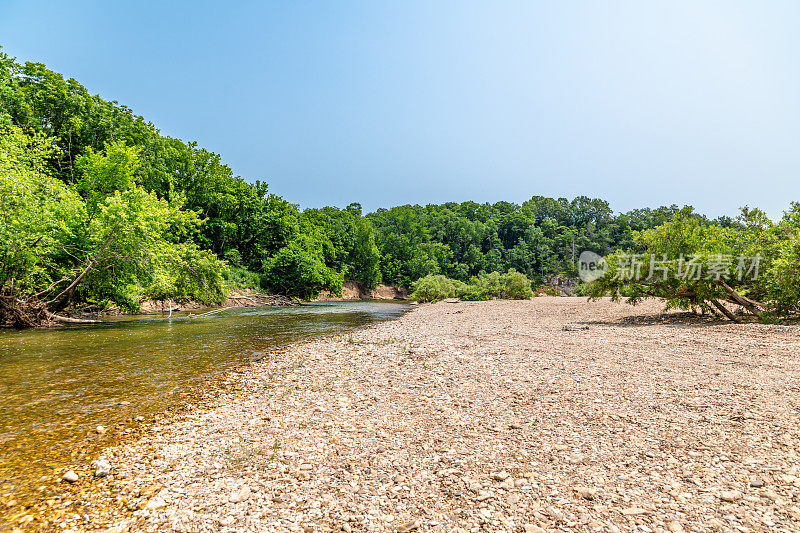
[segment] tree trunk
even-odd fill
[[[715,299],[711,299],[710,302],[731,321],[738,323],[740,322],[740,319],[738,318],[720,302]]]
[[[728,294],[731,300],[741,306],[760,319],[761,319],[761,314],[757,308],[758,303],[740,295],[723,280],[719,279],[717,282]]]

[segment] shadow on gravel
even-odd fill
[[[576,323],[582,325],[623,327],[658,326],[668,325],[686,327],[701,327],[725,325],[734,325],[734,323],[726,319],[709,315],[700,315],[689,312],[678,312],[674,313],[664,313],[624,317],[618,320],[581,321]],[[746,317],[740,317],[744,323],[752,322]],[[753,324],[758,321],[752,320]]]

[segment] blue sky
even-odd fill
[[[357,200],[368,210],[400,204],[454,201],[523,201],[533,195],[604,197],[616,211],[666,204],[691,204],[708,215],[735,214],[739,205],[759,206],[775,217],[800,197],[800,2],[674,1],[428,2],[120,2],[0,0],[0,46],[20,60],[38,61],[83,83],[91,91],[129,106],[171,136],[194,141],[221,154],[234,171],[249,180],[265,179],[276,193],[301,206],[344,205]]]

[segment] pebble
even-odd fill
[[[643,508],[633,507],[634,508],[629,508],[623,509],[622,514],[627,516],[631,516],[647,514],[649,513],[649,511]]]
[[[92,461],[91,465],[95,477],[105,477],[109,475],[111,469],[111,465],[107,462],[103,460],[96,460]]]
[[[728,350],[743,328],[755,332],[761,325],[703,328],[704,350],[696,350],[692,340],[700,331],[676,316],[677,327],[652,322],[662,308],[657,302],[642,302],[641,307],[563,298],[520,302],[455,303],[433,313],[435,306],[420,306],[402,317],[343,335],[301,343],[246,366],[229,379],[234,388],[173,421],[168,417],[137,441],[114,448],[114,483],[77,482],[87,489],[86,506],[61,520],[80,532],[123,523],[125,530],[326,531],[438,531],[540,533],[547,531],[609,531],[679,533],[686,531],[763,531],[775,523],[788,532],[799,515],[800,470],[792,453],[800,447],[795,420],[798,391],[784,391],[790,402],[774,401],[776,358],[788,360],[792,343],[783,330],[770,330],[769,355],[765,344],[738,343],[736,352]],[[564,323],[578,323],[590,316],[605,325],[588,331],[588,345],[559,333]],[[769,427],[729,422],[731,410],[747,409],[746,418],[769,420]],[[727,501],[720,494],[736,489],[747,495]],[[632,315],[646,316],[645,324],[619,322]],[[800,379],[800,369],[785,367],[781,375]],[[744,361],[755,371],[742,372],[737,362]],[[747,385],[745,397],[737,391],[737,384]]]
[[[493,473],[493,478],[498,481],[504,481],[510,477],[510,475],[505,471],[501,471],[494,474]]]
[[[685,531],[683,527],[679,522],[675,521],[672,521],[667,524],[667,528],[670,533],[682,533]]]
[[[67,472],[62,476],[62,480],[63,480],[69,483],[73,483],[77,481],[80,477],[73,471],[71,470]]]
[[[412,520],[401,525],[396,528],[396,533],[407,533],[414,530],[419,528],[420,523],[416,520]]]
[[[249,486],[245,485],[238,490],[231,493],[228,501],[232,503],[236,503],[243,502],[247,500],[251,497],[251,491]]]
[[[149,499],[145,506],[147,510],[151,511],[160,509],[165,507],[166,503],[164,499],[157,495]]]
[[[525,524],[523,527],[524,533],[547,533],[546,530],[536,525],[532,524]]]
[[[728,502],[735,502],[741,499],[742,495],[740,492],[733,490],[729,491],[723,491],[719,494],[719,498],[723,501]]]

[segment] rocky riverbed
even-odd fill
[[[378,324],[349,334],[301,344],[251,365],[230,378],[230,387],[174,419],[155,421],[140,439],[107,451],[110,474],[96,479],[85,466],[52,504],[55,529],[123,531],[605,531],[800,531],[800,331],[796,326],[738,325],[679,314],[661,315],[656,302],[635,307],[603,301],[588,304],[584,299],[543,297],[528,301],[442,303],[421,306],[395,321]]]

